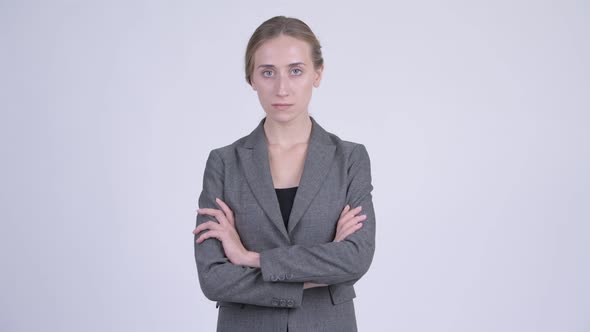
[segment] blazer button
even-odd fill
[[[289,307],[293,307],[294,303],[295,302],[291,299],[290,298],[287,302],[287,306]]]
[[[293,274],[291,273],[286,276],[286,277],[288,280],[293,278]]]
[[[285,280],[285,276],[286,275],[282,274],[280,275],[279,276],[279,280],[282,280],[280,281]]]
[[[286,300],[285,299],[281,299],[280,302],[280,306],[284,306],[282,307],[286,306]]]
[[[278,277],[277,276],[273,274],[272,276],[271,274],[271,281],[277,281],[278,279]]]
[[[271,302],[272,305],[274,306],[278,306],[279,304],[279,300],[275,298],[273,298]]]

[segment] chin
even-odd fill
[[[271,105],[271,107],[270,111],[265,111],[267,117],[272,119],[273,121],[280,122],[288,122],[302,115],[307,112],[296,110],[289,110],[285,111],[275,110]]]

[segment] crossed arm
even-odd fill
[[[300,307],[305,284],[313,283],[330,285],[340,283],[353,284],[367,272],[373,257],[375,245],[375,218],[371,194],[372,188],[369,156],[364,146],[359,144],[352,150],[347,198],[348,206],[361,206],[366,217],[361,228],[356,230],[341,241],[308,246],[297,245],[275,248],[256,253],[238,249],[229,255],[220,241],[206,239],[215,236],[212,229],[205,233],[210,235],[202,238],[198,244],[197,231],[195,237],[195,256],[201,288],[206,297],[214,301],[226,301],[268,306],[276,306],[276,299],[284,299],[293,307]],[[205,169],[202,192],[199,198],[199,207],[211,208],[216,206],[215,198],[223,196],[223,161],[214,149],[209,155]],[[197,219],[197,228],[203,230],[206,222],[204,214],[198,214]],[[234,257],[233,263],[228,257]],[[237,263],[235,257],[241,257]]]

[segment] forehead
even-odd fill
[[[311,47],[307,42],[288,36],[283,35],[264,42],[257,50],[254,55],[255,66],[262,64],[270,64],[278,67],[287,66],[292,63],[301,62],[307,64],[311,64]]]

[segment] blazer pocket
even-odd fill
[[[350,301],[356,297],[356,294],[353,285],[336,284],[328,286],[332,302],[335,305]]]

